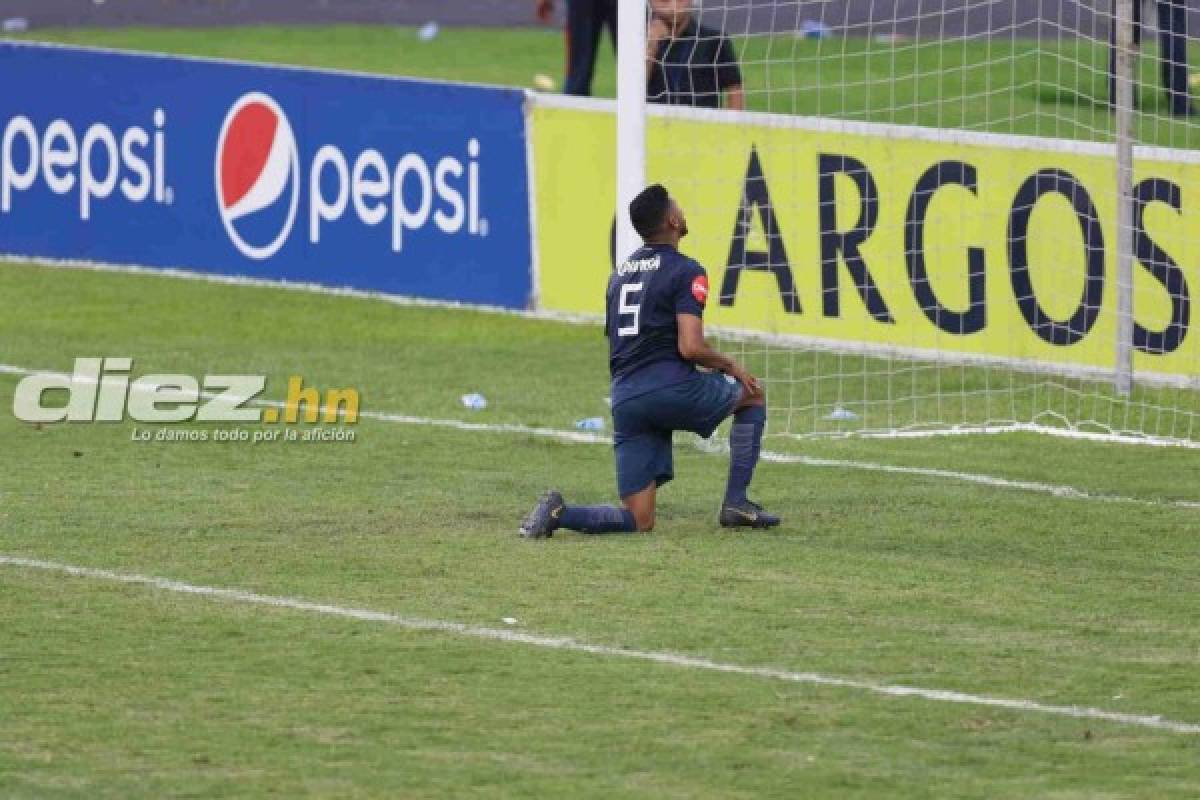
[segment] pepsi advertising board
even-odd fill
[[[524,308],[531,297],[530,220],[522,91],[17,43],[0,43],[0,71],[5,77],[0,106],[0,253],[189,269],[219,274],[312,283],[433,299]]]

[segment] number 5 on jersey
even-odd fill
[[[618,310],[618,323],[622,322],[626,317],[632,316],[630,324],[619,327],[617,333],[619,337],[636,336],[639,332],[639,324],[641,303],[640,299],[643,283],[632,283],[621,286]]]

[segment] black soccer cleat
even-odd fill
[[[549,490],[542,495],[535,506],[523,520],[520,527],[520,535],[527,539],[550,538],[558,525],[558,519],[561,514],[565,504],[561,493],[555,490]]]
[[[730,503],[723,503],[719,513],[719,524],[723,527],[728,528],[749,527],[747,528],[765,529],[777,526],[781,523],[781,518],[766,512],[757,503],[747,500],[743,503],[736,504]]]

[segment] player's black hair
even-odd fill
[[[670,206],[670,199],[667,189],[660,184],[653,184],[641,191],[632,201],[629,206],[630,219],[634,228],[643,239],[651,238],[660,232],[664,225]]]

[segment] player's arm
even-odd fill
[[[738,380],[753,395],[761,394],[762,389],[758,379],[751,375],[737,362],[710,346],[704,338],[702,318],[691,313],[681,312],[676,314],[678,334],[678,348],[681,355],[685,360],[704,367],[720,371]]]
[[[723,94],[723,107],[727,109],[741,111],[745,109],[745,95],[742,75],[734,46],[729,38],[723,36],[719,48],[717,58],[717,78],[718,86]]]
[[[727,88],[724,93],[724,108],[734,110],[741,111],[745,109],[745,101],[744,88],[739,84]]]
[[[653,71],[657,63],[659,46],[668,36],[670,32],[665,22],[657,16],[653,16],[648,23],[646,39],[646,75],[648,83],[653,75]]]

